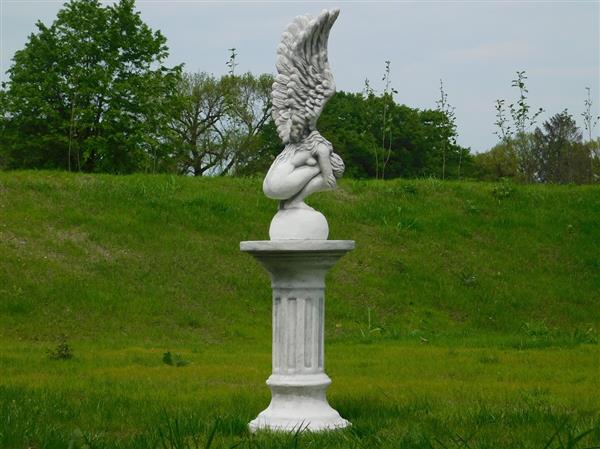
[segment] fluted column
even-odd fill
[[[272,392],[271,404],[249,425],[252,430],[263,428],[279,430],[293,430],[299,427],[315,430],[342,428],[350,424],[327,403],[326,390],[331,381],[324,371],[324,361],[325,277],[328,270],[347,252],[354,248],[354,241],[303,240],[289,241],[253,241],[241,243],[241,250],[250,253],[265,267],[271,277],[273,293],[273,319],[272,374],[266,382]]]
[[[324,340],[323,332],[324,302],[322,289],[313,289],[300,292],[289,289],[275,289],[273,295],[273,374],[306,374],[323,372],[324,350],[323,346]]]

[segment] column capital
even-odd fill
[[[246,241],[240,242],[240,248],[242,252],[247,252],[256,258],[270,274],[273,288],[325,288],[325,276],[328,270],[344,255],[355,248],[355,242],[351,240],[272,240],[267,241]]]

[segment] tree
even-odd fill
[[[440,131],[446,126],[448,119],[447,115],[437,110],[420,110],[397,104],[392,99],[378,96],[367,89],[367,94],[338,92],[328,102],[319,120],[318,129],[333,144],[335,151],[345,160],[348,176],[360,178],[382,176],[376,162],[382,159],[373,157],[377,151],[381,152],[381,137],[386,131],[386,139],[390,139],[386,145],[390,152],[385,155],[387,161],[385,171],[386,178],[428,176],[437,176],[439,172],[439,149],[447,135]],[[458,150],[462,151],[463,160],[469,152],[448,141],[448,168],[455,176],[458,159]],[[382,121],[383,112],[387,107],[386,122]]]
[[[543,124],[543,129],[536,128],[535,133],[539,155],[539,170],[538,175],[541,182],[560,183],[584,182],[589,179],[589,155],[585,155],[585,150],[582,145],[582,134],[572,116],[565,110],[560,113],[556,114]]]
[[[519,97],[516,104],[510,104],[509,108],[517,134],[525,134],[528,128],[534,125],[539,115],[544,111],[541,107],[532,115],[529,114],[530,107],[527,101],[527,95],[528,91],[525,82],[527,80],[526,71],[517,71],[516,73],[517,77],[512,80],[511,87],[516,87],[519,91]]]
[[[586,183],[595,176],[593,163],[591,163],[593,142],[582,143],[582,134],[571,115],[565,109],[543,123],[542,128],[537,127],[533,133],[521,132],[498,144],[488,152],[476,155],[474,159],[474,175],[480,179],[496,180],[504,177],[508,177],[528,182],[557,183]]]
[[[447,119],[439,122],[442,136],[440,147],[442,159],[441,177],[445,180],[446,174],[446,162],[449,144],[456,145],[456,125],[455,108],[448,103],[447,93],[445,92],[442,79],[440,79],[440,99],[436,102],[437,106],[437,110],[446,115]],[[462,152],[459,153],[458,176],[460,179],[460,168],[462,160]]]
[[[341,156],[346,166],[345,176],[353,178],[363,178],[374,177],[378,174],[377,167],[379,162],[375,158],[376,153],[379,149],[379,142],[380,136],[376,124],[380,123],[376,109],[376,98],[373,92],[368,90],[367,95],[351,93],[347,93],[342,91],[336,92],[326,105],[319,119],[317,127],[324,137],[328,139],[332,144],[335,152]]]
[[[505,178],[518,178],[518,163],[517,158],[512,146],[501,142],[486,152],[473,155],[473,175],[478,179],[492,181],[496,181]]]
[[[224,136],[220,133],[217,125],[227,112],[226,87],[223,82],[205,73],[184,74],[178,85],[179,110],[171,120],[171,128],[175,133],[172,142],[179,173],[191,173],[197,176],[201,176],[210,171],[223,161],[225,148]]]
[[[587,156],[589,160],[589,171],[590,177],[589,182],[600,182],[600,138],[596,138],[585,142],[582,145]]]
[[[393,126],[394,116],[394,96],[397,92],[391,85],[391,61],[387,60],[385,63],[385,70],[382,80],[384,83],[384,90],[382,96],[383,107],[381,137],[381,154],[378,158],[379,151],[376,147],[376,178],[384,179],[386,166],[389,163],[392,152]],[[387,139],[387,149],[386,146],[386,137]]]
[[[168,116],[171,112],[173,96],[181,67],[169,68],[161,65],[168,55],[166,40],[159,31],[153,32],[134,10],[134,0],[121,0],[104,8],[99,0],[72,0],[61,9],[51,27],[38,22],[36,33],[31,34],[24,48],[15,54],[4,103],[2,147],[9,167],[57,168],[122,173],[140,170],[155,171],[167,155]]]
[[[228,73],[231,77],[235,76],[235,69],[238,65],[236,62],[237,53],[237,49],[235,48],[229,48],[230,56],[227,62],[226,61],[226,65],[228,68]]]
[[[278,149],[278,135],[270,135],[266,128],[270,122],[271,108],[270,95],[273,79],[271,75],[263,75],[256,77],[249,73],[238,75],[229,74],[218,79],[205,73],[185,74],[179,83],[178,94],[180,107],[178,112],[171,121],[171,127],[177,137],[172,141],[179,171],[200,176],[208,174],[250,173],[269,164],[272,158],[274,142]]]
[[[599,147],[592,137],[594,129],[600,120],[600,116],[594,116],[592,113],[592,107],[593,103],[591,99],[591,89],[586,86],[587,97],[584,101],[584,112],[581,114],[584,122],[584,128],[588,135],[587,146],[590,153],[590,182],[594,182],[595,166],[595,162],[600,159],[600,149]]]
[[[10,164],[8,158],[8,153],[5,147],[5,140],[7,140],[7,136],[9,131],[6,125],[8,118],[5,114],[7,109],[6,105],[7,99],[4,83],[0,87],[0,169],[7,168]]]
[[[270,165],[273,148],[279,148],[279,141],[277,137],[275,147],[265,141],[266,134],[262,132],[271,121],[271,92],[274,79],[272,75],[266,74],[255,76],[249,73],[240,76],[230,75],[225,78],[229,86],[228,91],[229,96],[228,100],[229,106],[226,120],[222,123],[224,135],[228,136],[228,151],[222,167],[221,174],[248,172],[254,167],[264,166],[265,162]]]
[[[517,101],[506,106],[506,100],[496,100],[495,108],[496,110],[496,122],[494,123],[499,129],[494,133],[499,136],[502,143],[509,147],[508,151],[513,152],[518,163],[517,176],[530,182],[535,181],[535,171],[531,168],[535,166],[534,155],[532,151],[531,141],[528,136],[529,130],[536,122],[543,109],[539,108],[535,113],[531,114],[529,105],[527,99],[528,90],[526,86],[527,75],[525,71],[516,71],[516,77],[512,81],[511,86],[518,89],[518,96]],[[509,121],[509,116],[512,122]]]

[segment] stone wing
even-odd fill
[[[273,84],[272,95],[273,110],[272,114],[278,133],[284,144],[299,142],[316,128],[316,123],[326,103],[335,91],[335,85],[328,61],[327,48],[329,32],[339,13],[338,9],[330,11],[324,9],[316,18],[309,15],[296,17],[283,34],[277,50],[277,75]]]

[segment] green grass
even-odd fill
[[[328,217],[332,239],[356,239],[357,249],[342,259],[328,277],[326,334],[327,370],[333,380],[329,400],[354,425],[347,431],[317,435],[249,435],[245,424],[268,404],[269,394],[264,382],[270,371],[270,288],[267,276],[254,260],[239,252],[239,240],[264,240],[276,205],[262,196],[260,179],[79,175],[50,172],[0,172],[0,448],[207,448],[295,448],[582,448],[600,445],[600,188],[592,186],[521,186],[428,180],[344,181],[336,192],[316,195],[311,203]],[[63,337],[72,349],[73,359],[57,360],[47,357]],[[184,362],[180,367],[163,363],[165,351]]]

